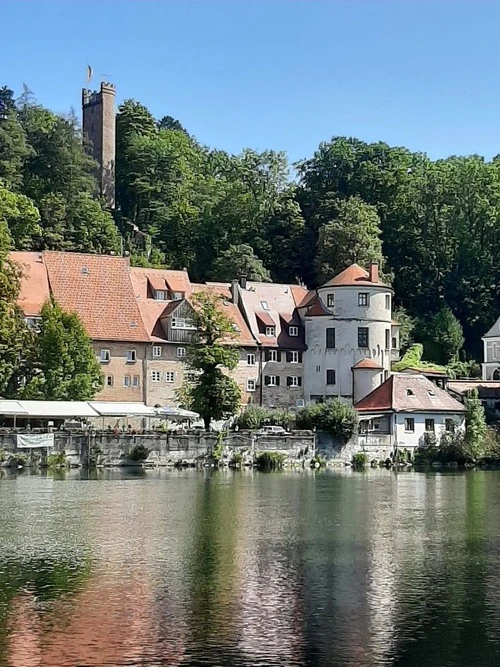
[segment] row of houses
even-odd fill
[[[441,434],[455,429],[463,423],[463,405],[427,378],[406,374],[391,374],[391,363],[399,358],[399,324],[392,319],[392,289],[381,280],[376,263],[367,269],[353,264],[313,292],[299,285],[255,282],[240,278],[228,283],[192,283],[186,271],[131,267],[127,257],[48,252],[13,252],[10,257],[21,266],[22,276],[19,304],[30,326],[36,327],[44,303],[52,296],[64,309],[77,313],[88,331],[104,377],[104,386],[96,401],[140,401],[150,406],[177,405],[177,392],[187,375],[186,353],[194,331],[193,296],[200,292],[220,295],[220,307],[231,322],[235,333],[231,344],[239,349],[239,362],[233,374],[241,390],[243,403],[294,409],[311,402],[337,398],[354,405],[360,414],[362,432],[370,443],[388,441],[412,448],[421,442],[426,433]]]

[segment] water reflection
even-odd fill
[[[500,604],[499,579],[500,473],[434,474],[371,472],[365,474],[310,472],[278,474],[178,471],[99,471],[89,474],[78,470],[44,476],[1,474],[0,489],[0,667],[59,667],[84,665],[492,665],[500,663]]]

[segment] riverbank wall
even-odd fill
[[[141,463],[148,465],[168,466],[181,465],[202,465],[209,459],[216,448],[221,449],[222,462],[238,461],[243,465],[252,463],[258,454],[264,452],[276,452],[284,455],[286,463],[298,465],[310,464],[315,455],[315,435],[309,431],[295,431],[283,435],[261,434],[249,431],[223,433],[222,440],[218,442],[219,434],[212,432],[203,432],[183,433],[175,432],[135,434],[121,433],[117,434],[104,431],[87,433],[75,432],[55,432],[52,453],[65,452],[66,460],[70,465],[81,466],[97,465],[108,466],[119,466],[137,464],[133,459],[135,454],[140,448],[148,451],[147,459]],[[29,450],[17,448],[16,433],[0,433],[0,448],[4,453],[4,458],[14,455],[27,454]]]

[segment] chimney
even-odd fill
[[[239,283],[240,287],[244,290],[246,290],[247,286],[247,278],[245,275],[241,275],[239,279]]]
[[[231,295],[233,304],[238,305],[239,301],[239,299],[238,280],[234,279],[236,280],[232,280],[231,285]]]
[[[374,283],[378,283],[379,281],[379,267],[377,262],[372,262],[370,263],[369,274],[369,281]]]

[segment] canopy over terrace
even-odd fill
[[[128,426],[128,419],[140,417],[148,419],[147,423],[150,427],[150,418],[156,417],[156,411],[154,408],[147,406],[143,403],[137,402],[114,402],[92,401],[88,404],[102,417],[102,425],[104,429],[105,418],[110,417],[123,418]]]

